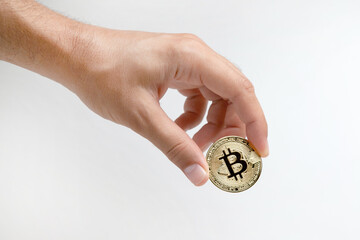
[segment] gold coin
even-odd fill
[[[210,146],[206,156],[209,167],[209,178],[213,184],[222,190],[229,192],[241,192],[248,189],[254,185],[259,178],[262,168],[262,161],[260,157],[250,145],[246,139],[236,136],[228,136],[220,139]]]

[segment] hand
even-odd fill
[[[91,61],[93,65],[87,67],[92,71],[80,75],[87,76],[77,87],[77,93],[84,102],[95,112],[107,119],[129,127],[151,141],[156,146],[175,164],[180,168],[195,185],[203,185],[208,178],[208,167],[202,152],[214,141],[223,136],[232,135],[247,136],[262,156],[268,155],[267,138],[267,127],[263,112],[254,93],[253,85],[235,66],[212,50],[196,36],[188,34],[164,34],[137,32],[124,32],[96,28],[88,31],[96,32],[91,49],[91,56],[98,56]],[[184,107],[184,112],[174,123],[160,107],[159,101],[165,93],[168,88],[174,88],[187,97]],[[199,130],[192,139],[184,132],[198,125],[204,117],[208,100],[212,102],[207,117],[208,123]],[[84,64],[89,60],[86,56]]]
[[[196,36],[188,34],[165,34],[111,30],[83,24],[66,18],[53,12],[32,0],[15,1],[1,0],[0,16],[9,24],[0,24],[0,58],[39,73],[57,81],[76,93],[87,106],[102,117],[126,126],[148,139],[164,153],[172,162],[178,166],[195,185],[202,185],[208,180],[208,167],[202,152],[215,140],[226,135],[247,136],[260,155],[264,156],[268,155],[267,135],[267,124],[251,83],[235,66],[212,50]],[[184,107],[184,112],[174,123],[159,106],[159,101],[168,88],[174,88],[187,97]],[[207,117],[208,123],[199,130],[192,139],[184,132],[199,124],[205,114],[207,101],[212,101]]]

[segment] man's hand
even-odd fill
[[[188,34],[164,34],[113,30],[82,24],[59,15],[32,1],[0,1],[1,8],[0,13],[0,58],[32,70],[57,81],[76,93],[87,106],[102,117],[126,126],[148,139],[164,153],[172,162],[178,166],[195,185],[202,185],[208,180],[208,167],[202,152],[214,141],[226,135],[238,135],[248,138],[261,156],[268,156],[267,125],[263,112],[255,95],[253,85],[234,65],[215,52],[196,36]],[[158,102],[169,88],[174,88],[187,97],[184,107],[184,112],[174,123],[161,108]],[[208,100],[213,102],[206,117],[208,122],[191,139],[185,131],[198,125],[204,117]]]

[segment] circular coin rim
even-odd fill
[[[221,138],[216,141],[209,147],[206,155],[206,159],[209,167],[209,178],[212,183],[218,188],[224,191],[231,193],[237,193],[245,191],[254,186],[260,177],[262,170],[262,160],[261,158],[253,148],[248,140],[242,137],[233,135],[231,136],[226,136]],[[243,140],[244,140],[249,144],[247,144],[249,148],[253,150],[259,156],[260,160],[260,168],[259,173],[253,184],[247,188],[242,190],[233,191],[229,190],[229,186],[225,189],[221,188],[215,181],[215,177],[214,176],[210,170],[210,166],[209,151],[216,143],[227,138],[237,138]],[[226,186],[225,184],[224,186]]]

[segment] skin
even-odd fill
[[[92,110],[104,118],[128,127],[149,140],[167,156],[197,186],[204,184],[208,178],[208,168],[203,152],[211,143],[226,135],[237,135],[248,138],[260,155],[264,157],[268,155],[267,124],[263,112],[255,94],[253,85],[242,72],[226,59],[215,52],[196,36],[191,34],[171,34],[113,30],[85,24],[69,19],[31,0],[0,0],[0,59],[34,71],[63,85],[73,92]],[[169,88],[174,88],[186,97],[183,114],[173,122],[160,107],[159,101]],[[198,125],[206,114],[206,105],[210,101],[211,105],[207,115],[207,123],[191,139],[185,132]]]

